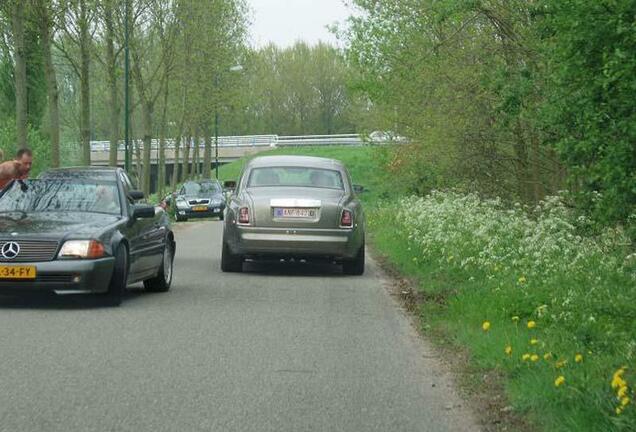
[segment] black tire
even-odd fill
[[[165,292],[169,291],[172,282],[173,274],[174,248],[172,242],[168,239],[164,248],[162,263],[158,273],[154,278],[143,280],[144,288],[147,292]]]
[[[342,265],[343,267],[343,273],[349,275],[361,275],[364,273],[365,265],[365,245],[364,241],[355,258],[351,260],[345,260]]]
[[[222,250],[221,265],[221,270],[224,272],[242,272],[243,261],[241,256],[232,254],[226,242],[223,242]]]
[[[115,263],[113,273],[109,284],[108,291],[103,295],[104,303],[108,306],[119,306],[122,301],[123,295],[126,289],[128,273],[128,255],[127,248],[121,244],[117,249],[115,255]]]

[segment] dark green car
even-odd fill
[[[60,294],[91,293],[101,294],[106,304],[118,305],[128,284],[142,280],[147,291],[167,291],[171,286],[175,242],[167,214],[160,208],[135,202],[143,198],[143,193],[133,190],[132,184],[124,170],[116,168],[68,168],[44,172],[39,179],[12,182],[0,195],[0,294],[20,294],[37,291],[54,292]]]

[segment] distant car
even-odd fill
[[[376,143],[406,143],[408,140],[404,137],[399,135],[392,131],[374,131],[369,134],[369,141]]]
[[[356,195],[348,172],[341,162],[324,158],[296,156],[263,156],[252,159],[245,167],[228,204],[223,236],[221,268],[226,272],[240,272],[245,259],[258,260],[264,259],[325,260],[342,264],[344,273],[358,275],[364,273],[365,259],[365,218],[361,204]]]
[[[36,180],[13,181],[0,195],[0,294],[20,294],[37,291],[54,292],[61,294],[98,293],[102,295],[104,302],[110,305],[120,305],[126,285],[143,280],[146,291],[168,291],[171,285],[175,242],[166,213],[159,208],[134,202],[143,198],[143,192],[133,190],[131,182],[124,170],[116,168],[87,168],[82,167],[46,171]]]
[[[203,180],[199,181],[187,181],[177,193],[174,197],[175,207],[175,216],[177,221],[185,221],[189,218],[200,217],[217,217],[222,221],[224,218],[224,212],[226,204],[224,192],[220,183],[216,180]]]

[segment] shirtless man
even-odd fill
[[[16,179],[27,179],[32,166],[32,152],[28,149],[18,149],[15,160],[5,162],[0,164],[0,190],[2,190],[7,184]]]
[[[98,185],[96,188],[95,193],[96,200],[92,210],[97,212],[112,213],[119,213],[120,211],[119,201],[115,194],[115,186]]]

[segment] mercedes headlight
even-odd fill
[[[91,259],[100,258],[105,255],[105,250],[103,245],[101,242],[94,240],[71,240],[65,242],[58,254],[58,258],[62,258],[69,259],[73,258],[78,259]]]

